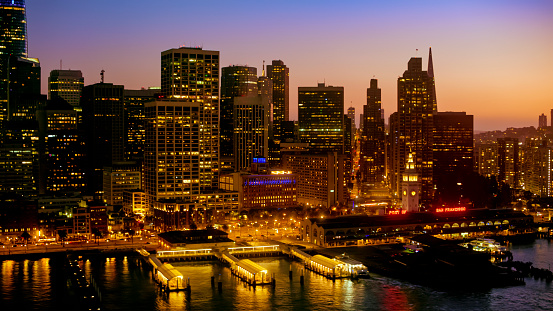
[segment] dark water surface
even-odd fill
[[[231,275],[230,270],[217,261],[173,264],[186,278],[190,278],[192,290],[191,296],[184,292],[162,293],[152,280],[150,271],[136,256],[83,260],[81,264],[88,278],[92,277],[101,288],[103,310],[254,310],[258,311],[277,310],[518,310],[553,310],[553,284],[528,278],[525,286],[500,288],[482,292],[445,292],[372,274],[373,278],[365,280],[340,279],[334,282],[308,271],[305,275],[305,283],[302,287],[299,281],[301,265],[286,258],[260,258],[254,260],[276,275],[276,287],[266,286],[253,289]],[[0,279],[0,310],[75,310],[77,305],[67,287],[62,260],[45,258],[40,260],[2,261]],[[515,260],[533,262],[535,267],[548,268],[553,262],[553,243],[546,240],[537,240],[531,245],[510,245]],[[221,281],[223,285],[222,291],[211,287],[211,276],[216,276],[216,282]],[[289,279],[290,266],[293,272],[293,280]]]

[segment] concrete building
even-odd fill
[[[371,185],[377,186],[384,182],[386,173],[385,170],[385,135],[384,120],[381,116],[381,89],[377,86],[378,80],[371,79],[370,84],[370,88],[367,88],[367,104],[363,106],[363,112],[362,116],[363,122],[363,126],[361,129],[362,134],[360,150],[360,162],[361,178],[363,182],[367,182]]]
[[[84,79],[81,70],[52,70],[48,79],[48,99],[52,100],[59,96],[65,100],[78,111],[81,111],[80,104],[80,99],[84,85]]]
[[[492,143],[490,144],[480,144],[475,147],[477,150],[477,160],[478,164],[477,166],[479,174],[486,177],[490,177],[498,174],[498,143]]]
[[[109,205],[123,205],[124,201],[124,192],[127,191],[137,189],[142,189],[142,182],[141,165],[134,162],[130,161],[128,162],[116,162],[111,165],[113,166],[105,167],[103,171],[103,202]]]
[[[320,154],[316,155],[312,154],[296,154],[292,153],[283,155],[283,161],[282,165],[284,169],[297,175],[297,189],[298,203],[314,206],[319,206],[330,207],[342,203],[346,203],[349,198],[347,189],[346,170],[346,164],[347,160],[346,156],[333,152],[334,153]]]
[[[402,177],[407,157],[410,152],[413,154],[414,162],[417,170],[420,174],[421,186],[421,203],[425,209],[429,208],[433,198],[433,132],[434,126],[433,117],[437,110],[432,63],[432,56],[430,52],[427,72],[422,70],[422,59],[417,57],[409,59],[408,68],[398,80],[398,110],[390,118],[391,152],[390,158],[391,170],[391,178],[392,193],[400,199],[402,194],[400,190]]]
[[[289,121],[289,69],[282,60],[273,60],[271,65],[267,65],[267,76],[272,82],[273,89],[272,92],[272,99],[273,105],[272,110],[273,114],[272,118],[273,130],[273,139],[278,142],[281,140],[281,129],[283,121]]]
[[[168,99],[179,100],[191,104],[197,104],[199,116],[197,127],[202,129],[197,133],[198,137],[191,140],[190,144],[198,143],[200,160],[194,164],[199,174],[199,180],[202,191],[210,191],[217,188],[219,168],[219,52],[206,50],[199,48],[184,47],[176,49],[170,49],[161,53],[161,95]]]
[[[419,212],[420,192],[420,186],[419,175],[416,170],[412,154],[409,154],[402,180],[402,207],[405,211],[410,212]]]
[[[547,117],[546,115],[542,113],[539,117],[539,126],[537,127],[542,128],[548,127],[547,126]]]
[[[298,110],[299,138],[301,142],[309,143],[309,147],[312,152],[317,153],[336,152],[340,154],[344,153],[344,87],[339,87],[327,86],[323,83],[319,83],[317,87],[298,87]]]
[[[263,96],[247,96],[245,97],[238,97],[234,98],[233,113],[234,118],[233,123],[233,143],[234,165],[236,171],[244,170],[250,167],[254,158],[268,158],[268,119],[269,105],[268,98]]]
[[[135,161],[142,164],[144,157],[145,133],[146,124],[145,117],[145,103],[153,101],[155,98],[155,94],[160,92],[160,88],[151,87],[147,89],[133,90],[125,89],[123,93],[124,97],[124,112],[125,132],[124,155],[126,161]]]
[[[520,186],[520,172],[519,149],[519,144],[517,138],[510,138],[506,137],[497,139],[498,149],[498,181],[506,183],[513,188],[518,189]]]

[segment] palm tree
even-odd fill
[[[28,244],[28,242],[31,237],[31,235],[26,231],[24,231],[21,236],[21,239],[22,237],[25,241],[25,244]]]
[[[65,243],[64,242],[67,236],[67,231],[65,230],[58,230],[58,234],[59,238],[62,242],[62,246],[65,247]]]

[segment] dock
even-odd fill
[[[301,260],[307,269],[330,279],[343,278],[354,278],[358,277],[360,271],[366,271],[367,268],[360,262],[349,258],[330,258],[323,255],[310,255],[300,250],[295,247],[291,247],[289,252],[290,256]]]

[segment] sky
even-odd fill
[[[427,1],[423,0],[367,1],[286,0],[270,1],[106,0],[85,1],[65,0],[27,0],[27,14],[29,57],[40,58],[42,73],[42,93],[47,94],[47,82],[50,70],[62,68],[82,71],[87,85],[100,82],[100,71],[105,69],[105,82],[121,84],[130,89],[160,85],[160,52],[181,46],[202,46],[205,50],[220,50],[221,66],[242,65],[257,67],[260,76],[263,59],[268,64],[275,59],[283,60],[290,69],[290,120],[297,120],[297,88],[301,86],[315,86],[320,82],[345,88],[345,110],[352,105],[356,110],[356,125],[366,100],[366,92],[371,78],[376,78],[382,91],[382,104],[386,118],[397,109],[397,78],[403,74],[411,57],[422,57],[425,68],[428,60],[428,48],[432,47],[438,106],[438,111],[464,111],[474,116],[474,131],[503,130],[509,127],[538,126],[538,115],[546,113],[550,125],[553,103],[553,0],[499,0]]]

